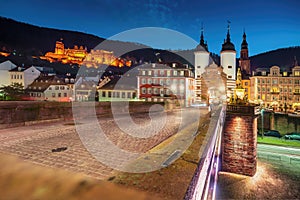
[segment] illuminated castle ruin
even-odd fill
[[[66,49],[63,42],[61,41],[56,41],[55,47],[55,51],[53,52],[47,52],[45,55],[40,57],[42,59],[47,60],[50,62],[60,62],[66,64],[77,64],[82,65],[82,64],[88,67],[93,67],[97,68],[100,64],[104,64],[118,67],[122,67],[125,66],[130,67],[131,65],[131,61],[127,61],[123,59],[117,58],[114,56],[113,51],[99,50],[91,50],[90,54],[89,52],[88,54],[87,48],[82,46],[78,47],[76,44],[73,49],[68,48]]]

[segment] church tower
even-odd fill
[[[227,73],[227,96],[229,96],[230,97],[233,92],[234,87],[235,89],[236,71],[236,53],[234,44],[231,42],[230,35],[230,22],[228,22],[228,25],[227,36],[222,45],[221,56],[221,66],[223,67],[223,71],[226,75]]]
[[[210,59],[210,54],[208,51],[208,46],[206,42],[204,42],[203,27],[202,25],[201,31],[200,42],[197,46],[194,53],[195,57],[194,65],[195,67],[195,96],[196,94],[195,100],[199,102],[203,100],[202,99],[203,95],[201,95],[202,81],[202,75],[205,71],[205,68],[209,65]]]
[[[246,34],[244,30],[242,45],[241,43],[241,47],[240,56],[239,62],[239,65],[241,69],[243,75],[250,75],[251,73],[250,62],[249,55],[248,44],[246,40]]]

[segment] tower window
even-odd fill
[[[233,77],[230,75],[227,77],[230,79]]]
[[[228,66],[228,69],[232,69],[232,66]]]

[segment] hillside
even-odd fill
[[[283,48],[263,53],[251,57],[250,56],[252,69],[254,69],[264,67],[268,68],[274,65],[278,65],[279,66],[283,69],[288,69],[293,66],[294,60],[295,55],[298,61],[300,61],[300,47],[298,46],[296,47]]]
[[[80,45],[85,46],[89,49],[93,48],[105,39],[92,35],[78,32],[46,28],[36,26],[28,24],[15,21],[11,19],[0,17],[0,45],[1,49],[5,48],[11,52],[15,50],[24,54],[37,55],[42,55],[46,52],[54,50],[55,41],[56,41],[62,38],[66,46],[71,48],[75,45]]]
[[[103,38],[89,34],[73,31],[62,30],[40,27],[16,21],[11,19],[0,17],[0,51],[16,52],[16,56],[11,56],[7,58],[0,56],[0,62],[9,59],[18,65],[40,65],[49,66],[50,64],[38,59],[33,59],[32,56],[39,56],[44,54],[49,51],[54,51],[55,43],[58,40],[62,38],[64,43],[67,48],[73,48],[74,45],[82,46],[86,46],[89,51],[97,46],[101,42],[106,41],[103,49],[114,51],[115,55],[132,58],[137,61],[152,62],[157,62],[159,58],[164,62],[168,63],[173,62],[188,63],[193,64],[194,60],[193,50],[188,50],[173,52],[171,52],[164,50],[153,49],[145,45],[128,42],[114,41],[108,41]],[[274,65],[279,65],[280,67],[289,69],[293,64],[295,55],[300,61],[300,47],[291,47],[274,50],[256,55],[250,57],[252,69],[255,69],[259,67],[270,67]],[[212,53],[213,60],[219,65],[219,55]],[[119,54],[125,49],[140,49],[129,52],[124,55]],[[177,55],[183,56],[186,60]],[[62,72],[67,71],[66,67]],[[56,68],[63,68],[60,66]]]

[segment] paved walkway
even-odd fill
[[[61,168],[75,172],[81,172],[91,177],[99,179],[106,179],[114,174],[114,170],[96,160],[86,149],[83,145],[75,129],[75,127],[72,121],[68,122],[56,122],[45,124],[39,124],[28,126],[0,130],[0,152],[16,155],[22,159],[41,165],[54,168]],[[119,147],[129,151],[142,152],[146,152],[154,147],[177,132],[181,119],[182,118],[175,113],[168,113],[166,124],[161,131],[147,140],[133,137],[123,133],[118,127],[112,118],[99,119],[99,123],[110,140]],[[131,116],[136,123],[142,125],[150,122],[148,113],[143,114],[139,113]],[[188,118],[191,124],[193,122],[194,118]],[[191,114],[194,112],[199,112],[199,110],[191,110]],[[156,120],[160,120],[158,115]],[[110,151],[105,153],[109,155]]]

